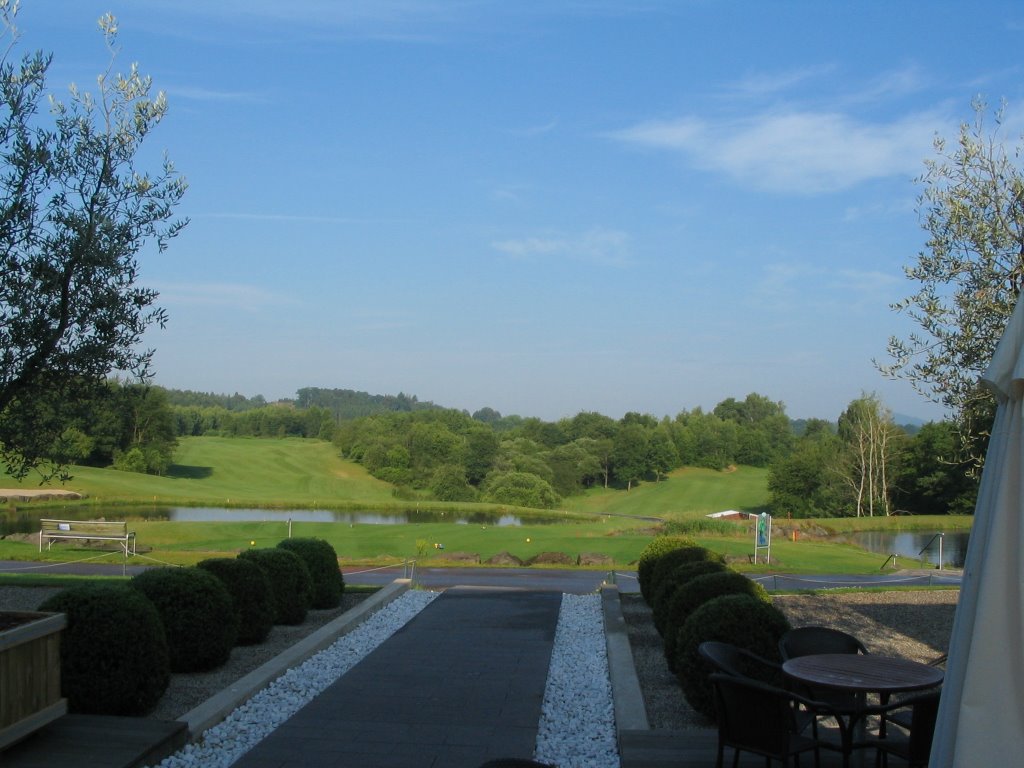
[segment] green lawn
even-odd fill
[[[400,561],[426,553],[421,561],[443,565],[454,552],[469,552],[486,559],[505,550],[525,560],[542,552],[563,552],[573,557],[589,552],[610,555],[619,568],[634,562],[653,535],[650,517],[677,520],[697,519],[708,513],[730,509],[756,512],[767,504],[766,470],[741,466],[730,473],[690,468],[674,471],[668,479],[641,484],[630,491],[597,489],[565,500],[561,523],[530,524],[528,510],[509,509],[522,517],[527,524],[517,527],[428,523],[412,525],[350,525],[335,523],[293,523],[292,536],[315,536],[328,540],[344,560],[363,563]],[[166,478],[77,466],[65,488],[83,493],[88,499],[66,506],[90,508],[121,504],[236,506],[365,510],[408,509],[415,503],[395,499],[391,486],[369,476],[361,466],[341,459],[331,444],[313,439],[183,438],[172,473]],[[287,536],[287,525],[280,522],[236,522],[183,523],[137,520],[132,525],[147,556],[163,562],[192,563],[208,557],[232,555],[251,546],[272,546]],[[867,573],[879,569],[879,556],[850,546],[827,543],[805,536],[794,541],[778,537],[773,542],[771,567],[750,564],[752,537],[739,525],[735,535],[695,535],[700,544],[728,555],[741,569],[756,571],[778,570],[809,573]],[[944,517],[799,521],[804,525],[840,531],[916,527],[951,530],[970,526],[970,519]],[[94,552],[63,543],[40,555],[32,537],[0,539],[0,559],[68,560],[96,556]],[[464,505],[420,502],[421,508],[454,509]],[[37,501],[19,505],[24,508],[52,509]],[[19,485],[0,476],[0,487]],[[480,504],[473,508],[499,510],[506,508]],[[31,479],[22,484],[27,488],[39,487]]]
[[[87,467],[72,467],[73,480],[52,487],[81,492],[95,503],[170,503],[235,506],[244,505],[273,507],[348,506],[368,507],[393,504],[392,487],[371,477],[360,465],[342,460],[334,446],[324,441],[294,438],[274,439],[199,437],[182,439],[175,457],[176,462],[167,476],[161,477]],[[39,485],[31,477],[19,485],[34,489]],[[14,480],[0,478],[3,486],[19,487]]]
[[[667,479],[657,483],[651,482],[643,483],[628,492],[618,490],[592,489],[585,495],[566,499],[563,504],[567,509],[583,512],[659,517],[676,519],[693,518],[724,510],[759,511],[768,504],[767,469],[740,466],[735,471],[723,472],[698,468],[685,468],[672,472]]]

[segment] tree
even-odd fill
[[[837,469],[852,491],[857,516],[873,516],[876,512],[888,516],[891,512],[891,488],[895,462],[898,455],[896,429],[892,421],[892,415],[875,395],[863,395],[859,399],[852,401],[838,421],[838,436],[845,446],[845,460],[838,464]]]
[[[621,482],[626,482],[628,492],[635,481],[641,480],[648,473],[648,439],[647,430],[638,424],[633,423],[620,429],[614,440],[612,455],[614,476]]]
[[[526,507],[549,509],[555,507],[560,498],[548,482],[534,474],[514,471],[492,473],[485,482],[483,490],[487,500],[495,503],[508,504]]]
[[[661,425],[652,432],[648,443],[647,464],[655,473],[656,481],[660,481],[661,477],[680,465],[680,458],[668,429],[665,425]]]
[[[969,514],[973,512],[977,497],[979,477],[966,474],[963,466],[952,459],[959,454],[959,446],[955,425],[947,421],[926,423],[909,443],[905,459],[895,483],[894,503],[899,510],[919,514]]]
[[[840,458],[842,447],[839,439],[826,430],[817,432],[800,439],[790,455],[778,459],[769,467],[768,486],[773,514],[795,517],[831,517],[841,515],[844,505],[845,491],[838,476],[832,468]]]
[[[0,0],[0,16],[11,44],[0,63],[0,386],[0,459],[16,477],[47,466],[47,450],[64,430],[62,413],[101,388],[109,372],[119,371],[145,381],[149,376],[152,351],[138,348],[144,331],[154,323],[163,327],[166,312],[154,306],[158,292],[137,285],[139,251],[150,241],[162,251],[187,222],[170,220],[187,187],[168,159],[154,175],[139,168],[135,159],[144,139],[166,115],[168,105],[162,92],[151,98],[151,81],[132,66],[127,75],[104,73],[97,80],[97,96],[70,87],[70,101],[51,100],[49,126],[39,111],[52,56],[37,52],[13,62],[8,58],[18,35],[14,22],[18,4]],[[108,14],[98,22],[114,61],[117,21]]]
[[[949,409],[957,421],[963,447],[979,468],[985,455],[977,438],[988,430],[993,413],[992,398],[977,382],[989,363],[1024,283],[1024,177],[1018,162],[1023,145],[1008,150],[1000,133],[1005,106],[995,110],[995,129],[990,132],[984,122],[987,106],[980,98],[973,103],[974,122],[961,124],[955,148],[948,149],[945,139],[935,139],[935,157],[925,161],[925,172],[918,180],[924,188],[918,200],[922,225],[929,234],[926,247],[904,273],[919,285],[915,293],[892,306],[905,313],[921,328],[906,339],[889,338],[888,350],[892,363],[878,366],[887,376],[907,379],[918,392]]]

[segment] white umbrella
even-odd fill
[[[984,467],[964,569],[961,593],[953,626],[945,678],[929,766],[933,768],[1024,765],[1024,493],[1022,487],[1024,464],[1024,299],[1018,303],[982,381],[995,395],[998,405]]]

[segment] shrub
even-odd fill
[[[148,598],[156,608],[163,622],[172,672],[206,671],[222,665],[227,661],[237,636],[237,625],[231,596],[223,583],[209,572],[198,568],[174,568],[168,567],[147,570],[134,577],[129,583]]]
[[[61,639],[61,665],[62,695],[67,698],[69,710],[74,713],[125,716],[144,716],[156,705],[168,686],[170,678],[168,647],[160,617],[155,607],[144,595],[124,584],[84,584],[66,589],[45,601],[39,610],[66,613],[67,625]]]
[[[723,556],[708,549],[700,546],[695,545],[676,548],[661,555],[655,562],[648,578],[648,596],[647,601],[653,610],[655,606],[654,598],[666,576],[678,566],[689,563],[705,561],[718,562],[724,564],[725,560]]]
[[[728,570],[728,566],[718,559],[682,562],[682,564],[673,564],[670,570],[664,575],[655,577],[652,589],[652,598],[650,602],[654,624],[660,634],[665,635],[665,619],[667,611],[668,602],[679,588],[694,578],[712,573],[720,573]],[[659,567],[667,559],[663,558],[659,563]]]
[[[710,717],[714,717],[713,694],[709,676],[714,670],[699,655],[698,648],[702,642],[710,640],[724,641],[745,649],[763,658],[776,662],[780,660],[777,645],[779,638],[791,628],[783,613],[771,604],[745,594],[734,594],[716,598],[703,604],[693,612],[679,630],[675,651],[675,671],[687,700],[694,709]]]
[[[650,601],[649,584],[653,569],[659,558],[668,552],[678,548],[698,546],[692,538],[681,536],[660,536],[655,538],[645,546],[639,557],[637,567],[637,575],[639,587],[642,595],[646,601]]]
[[[293,625],[302,623],[311,604],[312,588],[312,579],[305,563],[296,553],[278,547],[246,550],[240,553],[238,557],[252,562],[262,569],[270,581],[274,606],[275,624]]]
[[[665,606],[664,616],[665,630],[663,634],[665,655],[670,667],[674,671],[675,647],[680,629],[695,610],[708,601],[727,595],[738,594],[748,595],[770,605],[772,599],[764,588],[744,575],[735,571],[728,570],[723,572],[706,574],[694,578],[677,590]]]
[[[238,628],[236,645],[260,644],[267,636],[274,623],[275,613],[271,584],[266,574],[252,561],[235,558],[213,558],[198,563],[198,567],[210,573],[220,580],[231,595]]]
[[[339,607],[344,590],[344,580],[339,567],[337,555],[332,545],[323,539],[313,538],[294,538],[280,541],[277,547],[293,552],[302,559],[309,571],[312,582],[312,589],[310,607],[317,609],[327,609]]]

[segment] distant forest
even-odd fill
[[[707,412],[698,407],[671,417],[629,412],[619,420],[592,411],[550,422],[482,408],[473,413],[447,408],[404,394],[378,395],[342,389],[303,388],[294,399],[268,403],[265,398],[176,390],[111,381],[102,400],[77,409],[52,454],[55,461],[161,474],[169,470],[178,438],[199,436],[294,437],[332,441],[342,457],[362,464],[372,475],[393,485],[396,497],[456,502],[481,501],[551,509],[563,498],[598,487],[628,492],[639,483],[661,482],[675,469],[686,466],[723,470],[738,466],[767,467],[772,512],[798,517],[971,511],[978,484],[957,460],[958,443],[952,425],[944,422],[912,427],[899,427],[876,397],[866,395],[852,402],[836,421],[788,418],[783,404],[753,392],[743,400],[728,398]]]

